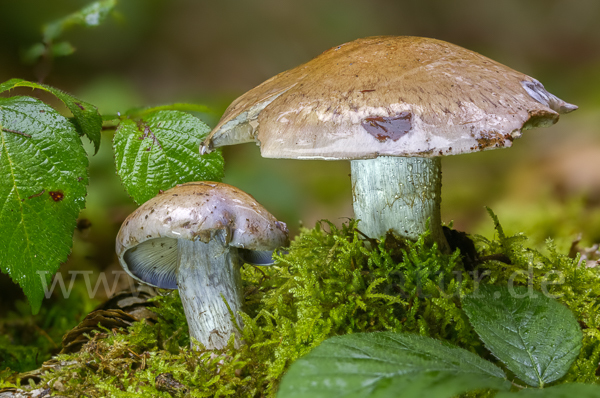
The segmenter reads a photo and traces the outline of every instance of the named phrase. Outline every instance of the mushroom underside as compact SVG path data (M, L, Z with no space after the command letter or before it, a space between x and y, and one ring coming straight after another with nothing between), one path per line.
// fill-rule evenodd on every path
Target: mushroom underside
M177 289L177 239L165 237L147 240L141 243L125 252L123 257L130 273L139 281L157 288L168 289ZM237 253L242 263L260 266L266 266L274 264L273 250L254 250L238 248Z
M172 238L164 237L145 241L126 251L123 256L129 271L137 280L155 287L166 289L177 289L177 240Z

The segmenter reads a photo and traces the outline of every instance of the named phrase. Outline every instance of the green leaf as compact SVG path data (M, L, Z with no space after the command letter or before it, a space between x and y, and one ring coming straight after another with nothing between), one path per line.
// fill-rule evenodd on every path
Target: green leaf
M463 307L476 331L488 349L522 380L531 386L540 387L564 376L579 353L582 342L582 332L573 314L563 305L539 292L529 291L527 287L518 286L511 289L501 286L482 285L479 291L463 298Z
M43 38L44 42L48 43L60 37L64 31L73 26L96 27L103 21L116 5L116 0L105 0L101 1L93 2L80 10L48 24L43 28Z
M495 398L574 398L596 398L600 397L600 386L588 384L567 383L541 389L524 389L517 393L508 393L504 392L497 394Z
M118 127L113 141L117 172L130 196L139 204L157 195L160 190L166 190L180 183L203 180L220 181L223 176L223 158L219 152L200 156L197 148L211 129L197 118L187 113L176 111L159 111L138 120L126 119Z
M180 103L175 103L173 104L163 105L154 107L134 109L128 111L127 115L133 118L137 118L145 116L158 111L169 110L174 110L186 112L213 113L216 113L212 109L207 106L198 104Z
M94 145L95 153L98 151L101 139L102 123L102 117L100 116L96 107L55 88L42 84L27 81L20 79L12 79L8 81L0 84L0 92L6 91L18 87L30 87L36 89L40 89L51 93L64 103L66 107L70 110L73 115L72 121L77 130L80 135L86 135Z
M52 45L51 50L52 54L54 57L58 57L67 56L72 54L75 52L75 48L68 42L64 41Z
M417 335L386 332L354 334L331 338L325 341L307 355L293 363L281 382L278 398L312 397L342 397L349 398L376 397L380 398L404 396L408 397L449 398L465 392L481 389L491 389L508 390L510 386L500 368L463 349L442 343L441 341Z
M78 134L72 124L57 112L40 101L29 97L0 98L0 226L0 269L21 286L28 298L34 313L39 310L44 294L44 285L68 257L72 243L72 237L78 214L84 206L88 178L87 167L88 161Z
M35 63L37 60L45 54L47 54L48 48L50 53L54 57L61 57L70 55L75 52L75 48L67 41L63 41L47 47L47 46L42 43L37 43L33 45L23 52L22 57L24 63L31 64Z
M36 62L39 58L45 54L46 50L46 46L42 43L36 43L27 49L22 52L22 59L24 63L28 64L32 64Z

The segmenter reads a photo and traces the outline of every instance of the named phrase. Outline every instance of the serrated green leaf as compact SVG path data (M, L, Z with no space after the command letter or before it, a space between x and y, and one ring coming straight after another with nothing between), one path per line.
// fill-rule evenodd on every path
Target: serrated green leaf
M99 25L113 9L117 3L116 0L105 0L101 1L93 2L80 10L57 20L49 23L43 28L43 38L44 42L48 43L60 37L65 30L73 26L95 27Z
M564 376L579 353L582 342L582 332L573 314L563 305L539 292L529 291L527 287L518 286L511 289L501 286L482 285L479 291L463 298L463 307L476 331L488 349L510 369L519 378L528 384L537 387L541 387Z
M600 386L587 384L567 383L541 389L524 389L517 393L508 393L504 392L497 394L495 398L596 398L600 397Z
M88 176L87 168L88 160L77 132L71 123L57 112L40 101L29 97L0 98L0 217L0 269L20 285L28 298L34 313L39 310L44 294L44 285L68 257L72 243L72 237L78 214L84 206Z
M398 397L449 398L468 391L483 389L509 390L510 386L500 368L463 349L445 344L438 340L416 335L385 332L377 333L362 333L330 338L304 357L293 363L281 383L278 394L279 398L319 397L372 398Z
M213 110L207 106L199 104L179 103L172 104L164 105L153 107L132 109L127 112L127 115L133 118L138 118L143 117L152 113L159 111L169 110L173 110L187 112L214 113L214 110Z
M46 91L51 93L64 103L66 107L70 110L73 115L72 121L77 130L80 135L86 135L90 141L94 144L95 154L98 151L101 139L102 123L102 119L96 107L86 102L80 100L62 91L47 85L27 81L20 79L12 79L8 81L0 84L0 92L6 91L18 87L29 87Z
M130 196L139 204L144 202L157 195L160 190L166 190L180 183L203 180L220 181L223 176L223 158L219 152L199 156L197 148L211 129L197 118L187 113L176 111L159 111L138 120L125 119L118 127L113 142L117 172Z

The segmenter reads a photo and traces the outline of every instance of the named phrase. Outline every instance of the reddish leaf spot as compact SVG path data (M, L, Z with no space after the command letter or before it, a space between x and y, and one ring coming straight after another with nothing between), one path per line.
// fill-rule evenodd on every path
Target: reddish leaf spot
M54 201L57 202L62 201L64 198L64 193L61 191L50 191L49 194Z
M75 103L81 110L85 110L85 109L80 103L76 102Z
M368 133L375 137L378 141L383 142L387 141L389 139L396 141L408 133L412 126L411 120L413 115L409 112L403 112L398 115L391 117L381 117L383 116L365 118L365 119L362 125Z

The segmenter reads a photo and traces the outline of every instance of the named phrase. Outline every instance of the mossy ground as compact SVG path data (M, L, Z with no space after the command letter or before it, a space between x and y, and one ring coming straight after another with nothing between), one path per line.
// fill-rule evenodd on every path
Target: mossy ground
M3 312L0 324L0 371L8 367L14 371L22 372L34 369L60 351L62 336L69 330L77 325L87 313L91 311L100 303L96 300L90 299L84 283L74 283L70 296L66 299L59 297L58 291L49 299L45 301L39 313L34 315L25 297L14 299L14 309ZM2 380L0 372L0 381Z
M474 236L477 252L469 262L464 261L459 250L448 256L424 243L424 237L415 243L398 241L390 235L381 241L365 240L352 221L338 229L330 223L322 222L313 229L303 231L292 244L289 253L279 257L275 266L260 268L245 266L242 272L247 296L243 335L246 345L236 351L232 344L222 352L190 351L186 323L178 296L174 293L157 298L159 322L152 326L145 322L135 323L129 330L109 331L104 338L95 337L78 354L57 356L56 362L66 364L42 375L42 382L54 388L57 395L97 397L178 396L205 397L274 397L281 376L293 361L333 335L386 330L417 333L445 340L493 360L476 335L460 305L460 296L472 292L479 283L530 285L533 289L550 293L573 311L584 331L584 342L580 355L563 381L598 383L600 379L596 374L600 356L600 282L600 271L578 263L578 259L559 253L550 240L545 253L527 247L526 237L522 235L506 236L494 215L497 234L494 240ZM0 387L11 377L0 372Z

